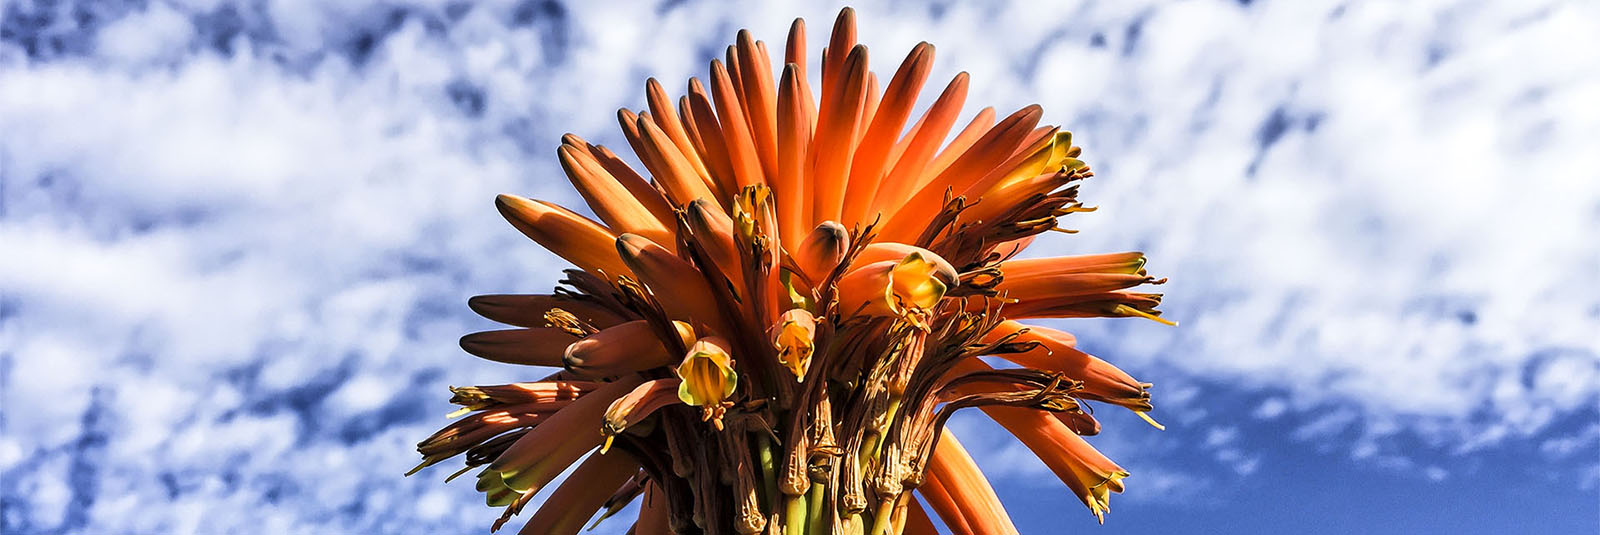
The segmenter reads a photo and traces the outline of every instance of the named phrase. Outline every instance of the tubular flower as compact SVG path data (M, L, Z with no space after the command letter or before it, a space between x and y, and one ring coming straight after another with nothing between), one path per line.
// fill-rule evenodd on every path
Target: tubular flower
M926 325L926 319L954 281L954 271L943 259L928 251L910 250L901 258L867 264L844 275L839 282L839 302L844 313L901 318L920 327Z
M676 373L682 381L678 390L678 396L685 404L704 407L718 405L732 395L737 385L738 378L733 368L734 363L728 352L726 341L714 337L697 340L676 368Z
M521 533L572 533L626 510L640 511L630 532L694 534L935 533L935 521L958 533L1017 533L993 489L944 423L957 410L977 407L1031 449L1100 522L1129 474L1082 438L1100 432L1089 403L1127 407L1152 423L1150 385L1082 349L1072 334L1017 322L1029 318L1139 317L1175 326L1157 310L1162 295L1140 290L1165 281L1147 275L1145 255L1136 252L1050 258L1020 257L1039 235L1063 229L1062 218L1095 210L1078 201L1078 182L1094 177L1071 133L1049 124L1036 104L1009 113L985 107L959 125L970 82L965 72L947 81L921 116L914 112L933 71L935 48L920 42L895 68L874 71L866 47L856 42L855 13L846 7L832 26L820 62L811 66L804 21L795 21L779 51L745 31L678 97L653 78L645 82L646 109L617 111L622 138L643 167L630 166L617 152L569 133L560 139L555 159L595 219L545 201L501 194L495 206L516 230L575 266L547 293L481 295L467 301L473 311L508 328L464 335L460 346L471 355L503 363L552 368L532 382L451 388L455 421L418 443L419 470L459 457L466 465L447 480L474 470L486 503L504 509L493 530L512 520L565 470L574 474L528 517ZM1006 359L1018 367L995 370L980 358Z
M773 342L779 362L793 373L797 381L803 379L813 353L816 321L813 315L804 309L796 308L788 311L781 315L778 323L773 328Z

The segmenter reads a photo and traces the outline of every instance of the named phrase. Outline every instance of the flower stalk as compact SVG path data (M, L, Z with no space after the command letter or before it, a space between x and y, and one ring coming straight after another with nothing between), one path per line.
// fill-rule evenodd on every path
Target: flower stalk
M1041 234L1063 228L1062 218L1093 211L1078 200L1079 182L1094 177L1071 133L1049 124L1036 104L1002 115L986 107L951 137L971 83L964 72L952 78L921 117L912 113L933 68L934 45L918 43L885 81L872 71L866 47L856 42L855 13L847 7L834 23L818 73L808 73L805 24L795 21L776 65L767 45L746 31L677 100L654 78L645 83L647 110L618 110L618 126L644 169L636 170L610 149L571 134L561 137L556 160L598 221L545 201L501 194L495 205L515 229L575 266L550 294L485 294L467 302L480 315L514 328L469 334L460 343L469 354L504 363L560 368L539 381L451 389L459 419L417 444L423 461L412 472L460 456L472 472L487 504L505 509L493 530L515 518L569 466L579 466L528 518L522 533L574 534L598 512L600 522L642 500L633 534L893 535L934 533L932 516L957 533L1017 533L993 489L945 423L958 410L977 407L1031 449L1099 522L1129 474L1082 438L1100 432L1089 403L1126 407L1153 424L1150 385L1080 348L1070 333L1016 321L1031 318L1135 317L1174 325L1157 310L1162 296L1137 290L1166 281L1146 274L1144 255L1136 252L1050 258L1018 256ZM982 357L1002 358L1017 367L992 368Z

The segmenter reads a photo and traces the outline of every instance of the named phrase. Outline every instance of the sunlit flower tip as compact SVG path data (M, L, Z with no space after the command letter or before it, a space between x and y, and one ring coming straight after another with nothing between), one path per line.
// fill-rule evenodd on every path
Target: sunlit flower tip
M518 533L522 535L573 535L579 533L585 524L616 490L639 472L640 466L636 459L625 453L606 455L592 454L575 468L570 476L547 497L544 502Z
M697 340L689 349L683 360L676 369L677 375L682 381L678 389L678 396L684 403L694 406L707 407L719 405L732 395L737 385L737 376L733 368L733 361L725 341L718 337L708 337Z
M631 372L672 365L678 360L657 337L653 327L648 320L637 320L606 328L566 346L561 365L567 369L591 377L609 377ZM681 321L673 321L677 336L685 346L694 341L694 330L689 324Z
M1179 325L1178 321L1168 319L1161 317L1159 311L1149 311L1143 310L1127 305L1119 304L1112 309L1111 314L1115 316L1130 317L1138 317L1151 320L1166 325L1175 327Z
M840 224L833 221L825 221L807 234L791 252L795 262L813 284L821 284L840 262L848 251L850 244L849 232Z
M519 437L489 464L489 468L502 474L506 485L520 492L536 491L547 484L585 453L603 443L603 436L600 432L605 411L613 401L630 392L644 380L636 374L630 374L608 383L574 401Z
M486 505L493 507L500 507L509 505L522 495L505 484L501 473L485 468L477 477L476 490L485 494Z
M1150 425L1159 430L1165 430L1165 426L1159 423L1155 420L1145 411L1134 411L1138 416Z
M879 242L866 245L853 260L854 264L863 266L884 261L901 261L914 254L919 255L921 259L932 266L934 276L948 287L954 287L960 283L958 274L952 264L938 254L923 248L901 243L889 242Z
M780 362L795 375L797 382L801 380L809 366L814 349L813 344L815 333L815 317L804 309L796 308L783 313L772 329L773 342Z
M921 253L914 252L898 261L889 260L866 265L847 273L838 283L839 309L846 314L861 314L869 316L898 317L920 327L926 327L926 319L948 288L938 275L940 266Z
M1072 146L1072 133L1064 131L1057 130L1036 144L1037 148L1006 174L990 191L1000 190L1017 183L1025 181L1037 176L1061 172L1075 167L1082 166L1083 162L1067 156Z
M1081 398L1109 403L1142 413L1151 410L1149 384L1138 381L1128 373L1106 361L1078 349L1071 334L1046 327L1027 325L1007 320L985 336L984 340L992 344L1009 335L1015 334L1011 342L1038 344L1033 350L1017 353L1007 353L1000 355L1004 359L1025 367L1060 373L1069 378L1083 383L1082 388L1076 395Z
M626 395L611 403L605 414L602 429L605 439L600 451L604 453L609 451L616 434L620 433L648 417L661 407L682 401L675 395L682 381L677 378L664 378L645 382Z
M985 411L1027 446L1069 487L1102 523L1104 515L1109 509L1109 493L1124 491L1122 480L1131 474L1098 451L1065 424L1045 413L1032 411L1021 411L1010 408L996 408Z
M518 230L548 250L576 265L597 275L613 277L632 273L619 259L612 245L617 237L604 227L580 215L553 204L502 193L496 200L496 205L504 217Z

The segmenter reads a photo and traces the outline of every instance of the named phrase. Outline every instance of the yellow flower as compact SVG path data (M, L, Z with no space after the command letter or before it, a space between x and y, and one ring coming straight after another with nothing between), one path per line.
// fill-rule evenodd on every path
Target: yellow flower
M797 381L803 378L809 366L814 349L815 326L816 322L814 316L804 309L794 308L781 315L779 321L773 328L773 344L777 352L778 360L795 376Z
M678 396L685 404L702 407L718 405L732 395L737 385L738 378L733 368L733 359L728 353L726 341L716 337L698 339L690 348L675 372L682 381L678 390Z

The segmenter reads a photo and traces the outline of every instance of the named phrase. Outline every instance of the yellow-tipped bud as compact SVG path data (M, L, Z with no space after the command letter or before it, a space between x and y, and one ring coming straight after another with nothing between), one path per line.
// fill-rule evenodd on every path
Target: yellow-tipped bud
M771 333L779 361L796 376L797 383L803 378L809 366L814 349L815 319L811 313L803 309L794 308L781 315L777 324L772 327Z
M645 382L629 393L611 403L605 413L602 425L602 432L605 436L605 440L600 450L602 454L608 451L616 434L620 433L630 426L636 424L663 407L681 401L672 394L678 390L681 380L677 378L664 378Z
M919 326L925 326L926 318L944 295L948 287L937 275L940 270L938 262L920 252L913 252L900 260L878 262L855 269L840 279L838 289L840 311L848 314L899 317Z

